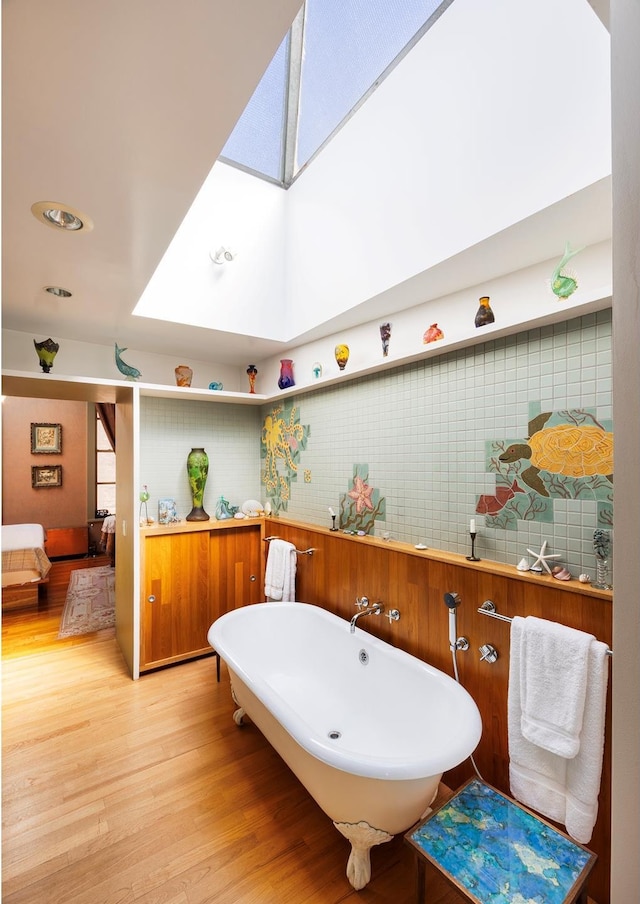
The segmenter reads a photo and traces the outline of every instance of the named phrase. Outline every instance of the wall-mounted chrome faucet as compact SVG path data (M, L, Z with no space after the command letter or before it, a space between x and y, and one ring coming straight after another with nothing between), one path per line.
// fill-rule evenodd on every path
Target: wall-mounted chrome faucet
M484 644L479 647L479 652L481 653L480 660L482 661L486 661L491 664L495 663L498 658L498 652L495 647L491 644Z
M379 616L384 610L384 606L380 601L370 605L367 597L362 597L360 598L356 598L356 606L360 611L353 616L350 622L350 633L354 633L356 625L358 620L369 615L375 615Z

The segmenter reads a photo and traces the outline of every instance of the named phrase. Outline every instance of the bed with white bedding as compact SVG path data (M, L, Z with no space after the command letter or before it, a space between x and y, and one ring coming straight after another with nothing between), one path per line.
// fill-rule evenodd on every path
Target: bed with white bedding
M47 580L51 565L44 548L46 536L43 526L39 524L27 523L23 524L2 525L1 539L2 557L2 575L3 607L8 598L5 590L25 588L28 592L29 585L35 585L32 592L20 595L25 601L33 602L34 595L37 602L37 585Z

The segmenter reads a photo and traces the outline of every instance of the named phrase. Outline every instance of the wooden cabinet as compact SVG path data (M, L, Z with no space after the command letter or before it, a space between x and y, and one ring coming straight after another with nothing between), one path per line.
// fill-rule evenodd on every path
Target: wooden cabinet
M88 552L88 529L85 525L80 527L48 528L46 534L45 551L50 559L80 556L86 556Z
M238 526L223 527L217 522L210 526L186 527L182 525L167 529L155 528L142 531L141 671L191 658L212 651L207 642L207 632L213 621L226 611L262 599L262 573L261 522Z

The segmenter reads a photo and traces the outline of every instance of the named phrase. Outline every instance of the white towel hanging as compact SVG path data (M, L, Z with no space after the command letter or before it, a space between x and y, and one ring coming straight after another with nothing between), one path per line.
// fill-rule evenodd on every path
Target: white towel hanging
M295 601L295 580L297 559L296 548L292 543L277 538L270 541L265 572L265 598L269 600L289 602L287 601Z
M522 715L521 724L523 736L536 745L565 758L572 758L578 753L584 712L589 652L593 636L558 623L534 617L527 617L524 622L521 638L520 689Z
M592 638L588 642L584 701L577 754L569 759L532 742L525 737L522 730L523 718L521 678L524 672L522 667L524 619L516 617L512 620L508 704L508 733L510 762L509 771L511 792L516 799L547 817L566 826L567 832L583 845L590 841L597 815L603 756L608 666L607 645ZM558 663L557 668L562 671L564 663Z

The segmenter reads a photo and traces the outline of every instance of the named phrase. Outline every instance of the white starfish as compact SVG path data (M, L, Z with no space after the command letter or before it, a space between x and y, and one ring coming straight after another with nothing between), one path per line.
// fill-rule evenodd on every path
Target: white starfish
M527 552L534 557L537 556L533 564L529 570L539 570L536 566L541 566L551 575L552 571L547 562L547 560L561 558L560 554L545 554L548 543L549 542L545 540L542 545L540 552L537 553L527 547Z

